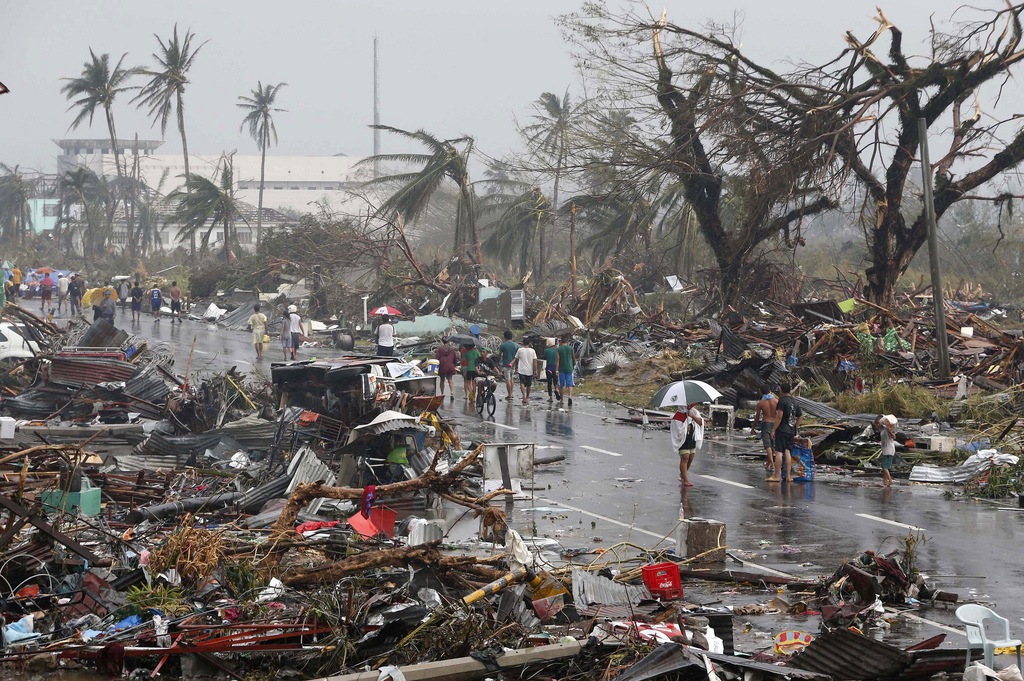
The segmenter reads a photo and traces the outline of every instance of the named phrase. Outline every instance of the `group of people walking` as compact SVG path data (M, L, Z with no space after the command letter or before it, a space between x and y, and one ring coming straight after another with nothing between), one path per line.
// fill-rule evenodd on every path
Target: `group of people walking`
M301 347L303 335L301 316L296 305L292 304L283 310L280 320L280 343L282 348L284 360L297 360L297 350ZM253 306L253 314L247 319L247 327L252 336L252 343L255 349L257 360L262 360L265 346L269 341L270 322L266 314L262 312L262 303L256 302Z
M557 399L560 405L567 396L570 407L574 388L575 358L568 337L561 338L557 346L548 344L543 338L520 345L513 340L513 333L507 329L497 352L492 355L478 343L464 344L458 349L448 337L435 351L443 396L447 385L451 400L454 400L454 377L461 373L464 381L465 400L474 400L478 384L488 376L499 378L506 385L506 401L514 400L514 383L518 377L522 401L526 403L533 400L533 382L545 381L549 402Z

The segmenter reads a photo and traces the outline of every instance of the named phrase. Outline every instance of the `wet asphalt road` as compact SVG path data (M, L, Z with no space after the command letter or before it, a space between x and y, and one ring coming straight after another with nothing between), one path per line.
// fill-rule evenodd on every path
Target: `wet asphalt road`
M999 613L1009 618L1013 635L1024 635L1024 604L1019 597L1024 579L1024 512L999 509L1009 503L946 500L941 486L911 485L901 480L891 489L882 489L879 482L825 474L812 483L765 484L762 459L749 457L760 452L758 444L746 434L711 434L690 471L695 488L682 489L678 479L678 461L665 430L646 430L614 421L623 408L579 397L572 408L560 409L543 398L524 406L517 393L514 402L500 401L493 421L482 421L463 399L462 385L457 385L455 402L445 402L441 413L456 424L464 440L538 443L538 456L565 453L565 463L537 468L535 502L518 502L509 524L526 536L533 533L554 538L567 548L607 547L624 540L651 548L673 534L680 517L712 518L726 523L728 547L750 561L744 569L732 562L729 568L771 571L806 577L831 574L844 559L855 559L863 550L888 551L899 547L899 539L921 529L927 541L919 547L917 562L933 585L967 599L991 602ZM156 324L148 314L136 325L119 314L116 325L141 335L175 344L175 372L184 373L195 337L192 371L256 368L269 375L270 363L283 357L277 341L272 342L263 362L257 363L248 332L231 332L203 322L172 323L166 317ZM942 629L910 619L903 635L912 640L946 632L948 644L964 645L951 609L924 609L919 615L948 628ZM299 359L336 356L336 350L300 350Z
M476 440L538 442L538 456L564 452L566 463L536 473L536 483L550 489L538 491L533 507L546 510L529 512L530 504L517 503L511 525L526 536L533 531L556 538L566 547L595 547L626 541L650 547L671 535L680 517L712 518L726 523L729 549L749 552L748 571L769 570L810 577L831 574L844 559L855 559L864 550L887 551L899 548L899 540L919 528L927 541L918 550L917 563L930 578L929 583L967 599L993 602L997 612L1010 619L1012 633L1024 634L1024 606L1019 597L1024 576L1021 558L1024 539L1024 514L990 502L946 500L941 487L900 482L886 490L877 482L855 481L847 476L823 475L812 483L764 483L763 459L746 456L759 453L758 443L744 434L714 434L703 446L690 472L695 488L683 489L678 481L678 462L666 431L644 429L612 420L625 410L598 401L577 399L573 408L560 409L543 399L524 407L519 399L499 403L493 424L481 421L463 400L460 386L455 403L447 402L442 412ZM899 638L917 640L946 632L948 644L963 645L963 637L954 632L910 619ZM921 611L920 616L954 629L958 626L952 610L941 606Z

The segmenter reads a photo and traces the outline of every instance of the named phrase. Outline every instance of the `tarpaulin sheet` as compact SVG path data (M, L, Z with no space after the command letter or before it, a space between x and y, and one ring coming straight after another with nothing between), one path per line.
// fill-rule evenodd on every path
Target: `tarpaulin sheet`
M948 483L964 483L987 471L994 465L1016 465L1020 458L1012 454L1000 453L993 449L986 449L974 454L957 467L940 467L932 465L918 465L911 470L910 481L915 482Z

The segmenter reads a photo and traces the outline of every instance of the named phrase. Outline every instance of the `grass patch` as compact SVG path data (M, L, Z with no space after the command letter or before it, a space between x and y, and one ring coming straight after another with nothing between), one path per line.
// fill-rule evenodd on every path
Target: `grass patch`
M925 388L919 385L908 383L879 386L862 395L843 393L837 397L837 408L848 414L868 413L877 414L892 414L900 418L927 418L936 412L941 420L948 418L949 402L938 398Z
M681 374L703 365L697 360L691 359L667 350L662 355L650 359L633 361L627 366L610 366L586 377L585 382L576 390L579 394L635 408L646 407L654 394L664 385L674 380L678 380Z
M830 385L825 381L809 384L801 389L801 396L815 401L824 402L830 402L834 400L836 396Z
M627 368L609 376L602 373L587 377L584 383L576 389L577 393L593 398L616 403L635 408L646 407L654 394L664 383L660 381L645 382L639 383L630 380L629 385L623 385L621 377L629 372Z

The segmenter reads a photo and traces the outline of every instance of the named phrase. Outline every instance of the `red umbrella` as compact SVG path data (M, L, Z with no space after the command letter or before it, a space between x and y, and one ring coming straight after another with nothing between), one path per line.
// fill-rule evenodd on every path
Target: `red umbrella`
M56 271L54 269L47 267L43 267L35 270L36 273L41 274L48 274L53 273Z
M401 312L397 309L386 306L381 306L370 311L369 313L370 315L379 316L383 315L396 316L401 315Z

